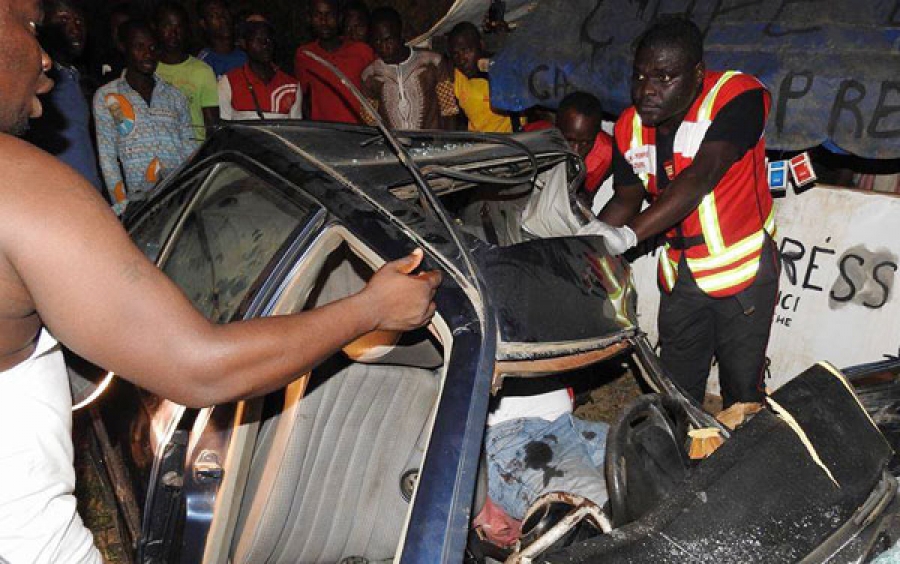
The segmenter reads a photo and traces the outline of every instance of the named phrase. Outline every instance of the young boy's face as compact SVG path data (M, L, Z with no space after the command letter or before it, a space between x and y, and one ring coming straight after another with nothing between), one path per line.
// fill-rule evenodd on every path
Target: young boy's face
M450 39L449 44L449 53L454 67L466 76L470 78L474 76L478 73L477 62L480 55L480 43L476 38L466 34L461 34Z
M368 42L369 26L369 20L365 14L358 10L349 9L345 12L344 25L344 33L347 38L355 41L364 42Z
M187 33L187 23L184 19L183 15L176 11L172 10L167 10L161 14L157 22L157 31L162 46L166 52L175 52L180 53L184 52Z
M585 115L573 109L558 113L556 125L563 135L572 150L579 154L584 159L593 148L596 138L600 131L601 120L590 116Z
M341 22L341 19L337 4L334 0L313 0L310 7L311 11L310 18L313 35L320 40L330 40L338 36Z
M221 2L211 2L206 5L201 16L200 24L209 36L227 38L231 38L233 31L233 24L231 16L227 6Z
M376 22L371 31L372 46L376 54L385 62L389 64L395 64L399 63L403 53L403 43L400 30L396 29L396 27L387 22Z
M271 29L266 24L257 24L248 33L244 42L244 48L249 59L256 62L266 64L270 64L274 57L274 37Z
M149 76L153 74L157 67L158 59L157 42L155 36L147 30L141 29L130 32L125 39L125 44L126 66L130 71Z

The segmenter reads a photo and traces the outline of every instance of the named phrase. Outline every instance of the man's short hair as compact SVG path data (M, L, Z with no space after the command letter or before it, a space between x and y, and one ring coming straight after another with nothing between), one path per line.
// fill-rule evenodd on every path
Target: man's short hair
M374 28L376 24L386 24L393 27L398 33L402 31L403 22L400 13L392 7L379 7L372 11L370 18L370 27Z
M83 14L85 13L85 6L83 0L43 0L43 9L46 14L60 9L67 8L75 10Z
M603 109L600 100L592 94L582 91L578 91L569 94L563 98L558 107L558 114L568 111L574 111L585 116L602 120L603 114Z
M337 13L342 14L344 13L344 4L339 0L311 0L309 3L309 9L312 10L312 3L315 1L321 1L326 3L333 7Z
M120 25L117 31L118 38L125 44L127 44L130 38L136 33L140 31L145 32L154 37L156 36L152 26L146 20L140 19L129 19Z
M261 29L267 29L274 37L275 33L275 27L266 16L256 11L245 15L238 24L237 29L237 34L238 38L248 42L252 34Z
M352 11L358 12L364 15L368 19L370 19L371 15L370 11L367 5L361 0L351 0L346 2L344 6L343 11L345 14Z
M460 22L454 26L448 34L448 41L451 41L457 38L463 38L470 39L477 44L481 41L481 35L477 27L470 22Z
M123 15L129 17L129 18L133 16L134 10L128 1L123 1L112 5L108 10L107 17L111 19L115 15Z
M655 48L676 48L687 56L690 64L694 65L703 61L703 35L695 23L684 15L665 15L660 17L655 21L641 34L636 43L636 53L644 49Z
M181 4L170 0L166 0L158 5L154 12L153 22L158 23L162 16L167 13L173 13L182 17L185 22L190 26L190 21L187 9Z
M205 13L209 6L216 4L219 4L228 9L228 5L226 0L198 0L196 7L198 17L202 19L205 17Z

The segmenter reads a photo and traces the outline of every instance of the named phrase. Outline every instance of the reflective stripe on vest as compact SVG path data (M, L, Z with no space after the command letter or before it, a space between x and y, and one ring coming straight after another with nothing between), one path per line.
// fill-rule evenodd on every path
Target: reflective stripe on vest
M756 276L759 266L759 258L767 231L773 239L775 235L775 216L774 205L763 228L733 245L722 255L712 255L706 258L694 259L687 258L688 265L699 288L708 294L713 295L719 292L744 283ZM731 267L711 274L703 274L713 269Z
M643 142L642 125L639 115L635 111L632 127L633 128L630 147L632 151L635 151L642 147L646 147ZM651 163L648 155L648 170L638 174L638 175L646 190L648 189L650 175L649 170L651 165L655 165L655 158L652 163Z
M661 282L665 291L670 293L677 279L677 263L671 260L668 254L668 244L666 244L659 258L659 270L661 277Z
M608 294L608 298L614 306L616 313L616 320L624 326L632 325L632 323L625 310L624 289L618 282L616 274L610 267L608 257L601 257L594 262L602 271L605 278L609 283L613 291Z
M740 73L736 71L725 71L714 85L701 105L698 114L698 121L711 121L713 107L715 99L724 84L732 77Z
M716 255L725 251L726 247L719 222L714 192L710 191L702 200L698 208L698 213L704 238L711 254ZM727 71L721 76L702 102L697 118L697 122L707 124L711 123L712 112L717 95L727 80L738 73L734 71ZM673 147L674 152L683 153L678 147Z
M711 191L701 201L696 209L708 256L700 258L686 258L688 266L701 290L710 295L741 285L754 277L759 269L759 258L766 231L774 238L776 229L773 207L760 230L726 247L717 209L715 192ZM726 82L740 72L728 71L723 73L705 96L698 109L694 122L682 122L673 143L673 153L693 159L711 123L716 98ZM668 292L673 288L678 276L678 262L670 256L671 247L667 242L660 256L659 269L660 284ZM642 124L639 114L635 112L632 119L632 136L630 146L631 152L644 151L649 155L655 147L644 146ZM638 174L645 188L649 192L650 174Z
M775 225L774 206L762 229L733 244L720 254L711 254L707 257L691 259L687 259L688 265L694 273L722 268L739 261L761 248L764 230L774 236Z

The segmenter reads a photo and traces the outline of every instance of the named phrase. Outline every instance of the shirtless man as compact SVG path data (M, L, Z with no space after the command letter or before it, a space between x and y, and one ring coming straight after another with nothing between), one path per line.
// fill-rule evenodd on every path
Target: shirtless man
M442 277L436 272L411 274L422 258L419 251L382 267L360 293L309 312L215 326L196 311L181 292L133 244L101 197L80 175L46 153L10 135L25 130L29 118L42 114L37 95L49 91L53 83L44 75L52 63L37 41L36 29L42 18L39 0L0 0L0 153L4 167L0 191L0 355L0 561L98 563L101 559L74 508L70 398L61 352L51 334L79 354L149 390L184 405L199 407L258 395L281 388L353 339L375 329L407 330L427 324L435 309L432 299Z

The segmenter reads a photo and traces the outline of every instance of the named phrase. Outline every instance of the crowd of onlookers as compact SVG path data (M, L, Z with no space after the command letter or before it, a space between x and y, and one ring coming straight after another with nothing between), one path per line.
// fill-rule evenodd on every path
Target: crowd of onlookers
M115 212L121 213L130 201L142 198L170 171L179 166L221 121L288 118L350 123L375 123L378 118L393 129L461 129L499 133L553 126L548 120L526 120L491 108L488 78L480 62L486 57L479 27L470 23L459 24L447 35L447 53L411 48L405 43L402 16L390 6L370 9L359 0L312 0L308 9L312 40L298 47L289 73L275 64L275 23L259 12L234 13L226 0L197 0L195 22L183 4L164 0L150 14L136 15L127 4L113 6L108 13L110 46L88 58L85 53L88 20L79 0L44 0L45 20L40 39L55 62L51 74L57 85L44 101L45 115L33 121L28 140L66 161L106 195ZM595 190L609 169L612 142L600 129L602 114L599 101L587 93L574 93L560 107L558 125L574 149L584 157L589 169L587 191ZM370 115L342 82L322 61L336 67L362 92L379 116ZM204 46L192 55L189 40L198 31L203 38Z

